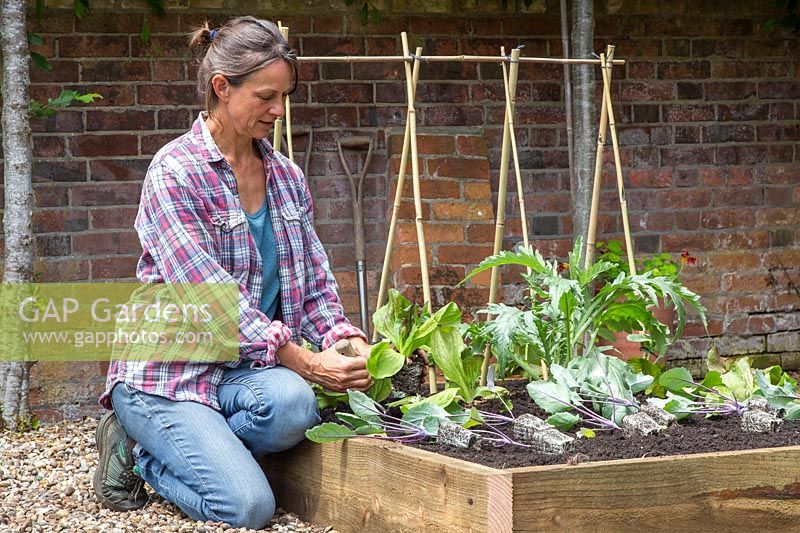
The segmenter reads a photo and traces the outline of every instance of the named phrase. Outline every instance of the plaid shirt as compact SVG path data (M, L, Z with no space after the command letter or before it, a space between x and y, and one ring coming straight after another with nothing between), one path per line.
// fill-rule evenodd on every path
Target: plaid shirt
M325 251L314 230L310 194L300 169L263 139L257 142L265 166L269 211L276 238L280 287L280 320L270 321L259 309L263 277L262 261L251 236L239 199L235 175L214 142L201 113L189 132L167 144L156 154L147 171L135 224L143 249L137 268L137 277L143 283L212 283L239 282L239 321L240 361L216 363L144 361L111 361L101 404L111 410L110 393L115 384L123 382L138 390L178 401L196 401L220 410L216 392L225 368L250 360L251 368L277 365L276 350L290 340L300 344L302 338L325 349L341 338L365 335L345 318Z

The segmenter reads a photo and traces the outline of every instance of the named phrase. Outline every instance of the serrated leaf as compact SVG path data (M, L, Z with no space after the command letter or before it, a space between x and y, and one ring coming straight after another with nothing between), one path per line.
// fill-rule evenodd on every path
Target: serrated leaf
M319 443L333 442L348 438L355 437L356 433L351 429L339 424L329 422L321 424L310 429L305 432L306 438L312 442Z

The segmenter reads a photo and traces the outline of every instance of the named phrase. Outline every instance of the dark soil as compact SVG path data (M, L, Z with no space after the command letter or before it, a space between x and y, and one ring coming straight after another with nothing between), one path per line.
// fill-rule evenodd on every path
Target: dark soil
M607 432L598 432L596 437L589 439L576 439L567 453L560 455L543 455L519 446L484 447L466 450L440 445L434 442L412 444L418 448L497 468L505 468L542 465L573 464L596 461L650 457L800 445L800 421L784 421L777 432L768 434L748 433L740 431L740 416L707 418L694 416L672 425L658 435L626 438L621 431ZM509 389L515 417L529 412L544 419L548 416L532 402L524 387L525 382L510 382L502 385ZM499 402L493 401L478 407L483 410L499 413L503 412ZM331 412L325 412L322 417L327 421L337 421Z

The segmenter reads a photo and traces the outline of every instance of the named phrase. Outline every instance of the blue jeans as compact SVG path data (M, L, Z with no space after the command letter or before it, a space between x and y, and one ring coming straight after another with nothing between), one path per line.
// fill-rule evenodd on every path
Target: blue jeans
M112 397L114 409L123 429L139 444L132 450L143 479L166 499L174 503L192 519L226 522L232 526L259 529L266 525L274 513L275 501L270 485L256 459L264 454L288 449L303 440L305 430L319 423L320 419L312 390L300 376L284 367L251 370L248 366L226 370L218 390L221 412L199 403L187 401L178 402L136 390L122 382L113 388Z

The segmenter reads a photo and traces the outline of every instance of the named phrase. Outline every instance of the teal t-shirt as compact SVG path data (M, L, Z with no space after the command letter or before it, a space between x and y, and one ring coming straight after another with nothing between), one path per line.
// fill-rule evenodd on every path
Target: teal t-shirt
M263 266L263 284L261 298L260 309L270 320L274 319L278 307L280 286L277 263L277 247L272 223L266 200L261 208L252 215L245 212L251 234L262 258Z

